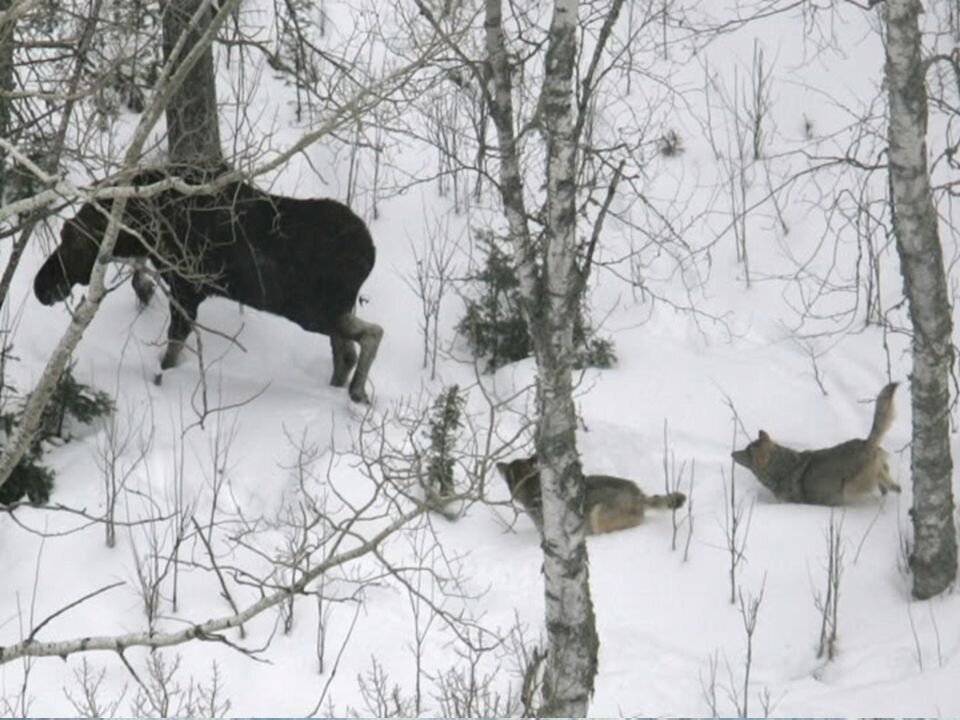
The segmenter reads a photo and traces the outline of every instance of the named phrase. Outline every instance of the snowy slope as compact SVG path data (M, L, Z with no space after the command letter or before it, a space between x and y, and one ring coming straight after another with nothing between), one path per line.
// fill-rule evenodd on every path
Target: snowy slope
M816 657L821 618L814 598L825 591L829 509L779 503L741 468L735 472L736 491L750 518L738 583L746 600L763 592L753 644L748 710L776 715L951 715L960 713L960 602L955 591L923 603L911 601L902 547L910 528L908 340L863 324L861 292L853 279L858 237L844 231L833 253L835 198L859 182L882 198L882 174L863 180L834 166L790 184L775 210L761 198L800 169L796 148L825 157L845 148L854 116L878 95L883 51L870 19L854 8L813 19L785 14L722 36L704 48L662 62L683 102L655 106L659 127L677 129L685 152L670 158L651 153L642 190L701 251L680 269L655 251L644 255L645 291L629 287L622 265L596 271L590 309L620 358L615 369L584 372L577 401L583 420L580 449L586 471L630 476L651 493L664 487L664 435L693 502L693 525L682 525L672 551L670 514L653 511L641 527L589 540L591 579L602 647L592 715L709 715L712 683L719 714L735 715L741 703L746 639L741 614L730 601L725 525L732 450L762 429L795 448L824 446L867 433L876 392L890 379L900 380L897 420L885 441L903 496L871 497L840 512L844 566L840 593L839 654L829 663ZM131 470L121 502L118 545L106 548L103 528L78 514L36 507L0 516L0 646L16 643L39 621L89 592L122 583L47 623L38 641L147 630L138 584L149 556L170 557L175 523L159 519L191 510L206 533L216 497L215 548L235 601L241 607L261 597L253 578L267 576L300 537L288 522L305 500L321 503L340 520L377 493L355 451L359 436L385 422L387 441L402 447L406 428L443 386L456 382L468 390L471 427L461 441L471 450L492 434L494 449L512 456L528 451L534 367L530 359L479 377L453 330L463 306L454 291L445 296L441 323L444 352L434 381L421 366L420 304L407 282L415 267L410 246L420 247L437 217L462 244L458 261L466 269L469 228L499 222L484 206L457 215L430 183L381 200L378 219L371 218L368 194L356 201L378 244L377 266L361 292L370 299L359 312L387 329L372 376L375 397L369 413L326 384L332 367L326 338L309 335L290 322L216 299L201 306L202 344L206 376L192 354L158 386L152 385L167 321L166 303L156 300L141 313L125 285L109 296L77 352L77 378L110 392L118 401L114 432L99 425L46 455L58 478L53 501L95 516L103 510L103 458L111 440L129 439L116 466ZM538 536L530 520L511 509L503 482L491 471L485 501L467 505L457 521L426 515L383 545L383 562L369 558L330 572L319 609L315 597L298 598L291 633L272 610L225 637L257 658L220 643L195 643L160 651L183 694L193 680L209 690L215 663L219 692L233 715L372 714L376 709L357 682L377 663L386 675L387 710L416 695L418 636L422 645L422 713L442 714L437 678L465 664L465 640L410 592L408 582L446 612L471 620L475 645L520 627L529 644L541 639L543 600ZM751 284L736 260L726 176L732 122L718 92L747 76L756 37L774 70L767 161L751 167L748 192L758 208L747 217ZM115 714L134 714L138 682L116 653L0 665L0 695L15 712L75 715L85 661L93 675L104 672L99 701L120 700ZM9 320L18 362L11 366L13 384L29 388L69 319L65 306L41 307L30 288L46 249L34 246L15 277ZM230 613L203 543L193 532L178 552L183 566L163 583L157 628L167 632ZM334 144L320 143L271 181L273 193L344 196L347 160ZM274 149L293 141L300 132L275 98L290 92L266 73L256 81L254 117L269 125ZM515 691L521 681L512 644L492 648L477 666L500 694ZM634 227L613 221L600 252L608 260L645 241ZM896 253L880 237L884 309L900 301ZM379 498L357 530L365 538L382 528L396 508ZM416 170L426 151L406 138L392 147L396 166ZM135 648L123 656L147 685L149 653ZM630 121L614 102L606 110L611 132ZM664 91L649 87L623 97L628 106ZM622 212L642 222L643 207L623 197ZM490 429L487 397L505 401ZM814 295L819 319L797 309ZM384 563L405 568L402 581Z

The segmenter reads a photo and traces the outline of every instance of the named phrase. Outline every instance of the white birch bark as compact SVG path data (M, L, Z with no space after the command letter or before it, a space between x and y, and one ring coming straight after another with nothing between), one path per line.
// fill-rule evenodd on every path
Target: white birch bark
M910 562L913 573L913 595L918 598L927 598L942 592L955 580L957 569L957 547L952 486L952 461L949 443L949 379L953 361L951 312L937 220L929 179L926 142L928 108L918 15L922 10L919 0L887 0L885 4L887 30L886 75L889 103L888 138L895 235L913 331L911 389L912 411L911 470L914 496L912 513L914 544Z
M540 109L547 147L547 227L543 240L540 273L535 265L537 251L527 225L512 103L512 85L503 30L500 0L487 0L485 20L487 55L493 82L491 116L497 129L500 158L500 189L512 241L523 302L538 365L538 384L541 414L537 442L542 487L544 568L548 651L544 675L542 716L585 717L593 690L599 644L590 590L583 510L584 487L576 446L576 415L572 395L573 320L576 316L582 286L576 264L576 156L573 72L576 60L577 0L556 0L546 56L546 72L541 93Z
M515 117L512 99L513 89L508 53L503 29L502 0L485 0L485 35L487 58L492 78L492 93L487 95L491 117L497 130L500 170L500 190L511 241L514 251L514 259L523 296L532 296L535 291L536 283L535 252L528 228L519 153L515 128Z
M544 716L586 717L597 668L598 640L591 596L583 511L584 485L576 444L576 413L573 401L573 323L578 314L581 286L576 260L576 144L574 136L573 73L577 52L578 0L557 0L554 6L540 106L547 145L547 223L544 241L545 261L540 293L526 299L536 320L531 326L538 363L541 416L537 442L540 457L544 523L544 568L547 624L550 643L544 678Z
M0 21L0 137L8 137L11 131L12 111L12 93L14 89L14 56L15 20ZM0 200L4 197L6 186L6 180L9 163L5 152L0 151ZM0 17L7 18L11 7L12 0L0 0Z

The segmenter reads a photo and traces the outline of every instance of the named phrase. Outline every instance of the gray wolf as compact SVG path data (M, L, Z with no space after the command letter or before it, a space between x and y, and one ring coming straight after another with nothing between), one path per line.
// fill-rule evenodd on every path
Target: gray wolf
M866 439L853 439L829 448L799 451L778 444L764 431L760 429L758 437L745 448L731 453L734 462L748 469L779 499L790 502L835 506L849 502L865 495L877 487L884 496L888 491L901 492L901 487L891 479L887 455L879 443L894 419L893 398L898 383L890 383L882 389L877 397L872 427Z
M646 507L679 509L687 499L684 494L676 492L665 495L646 495L634 482L622 478L604 475L585 475L584 479L585 485L585 505L584 510L588 534L597 534L611 532L636 526L642 521ZM496 464L497 469L508 485L512 498L522 505L542 534L543 524L541 485L536 456L511 460L508 464L501 462Z
M209 194L190 194L171 187L152 194L145 193L128 198L113 256L120 258L148 258L168 285L171 318L161 370L173 367L197 317L198 306L206 297L221 296L291 320L307 331L329 336L333 355L332 385L342 387L355 369L348 393L355 402L367 402L365 383L383 333L382 327L359 319L353 312L361 286L375 265L375 246L366 225L350 208L332 199L300 199L271 195L244 183L232 182ZM34 293L46 305L67 299L74 284L87 284L107 227L112 199L85 203L73 218L66 221L60 233L61 243L35 276ZM125 183L141 189L168 179L168 174L160 170L143 170ZM190 173L180 175L189 182ZM360 346L359 357L353 343Z

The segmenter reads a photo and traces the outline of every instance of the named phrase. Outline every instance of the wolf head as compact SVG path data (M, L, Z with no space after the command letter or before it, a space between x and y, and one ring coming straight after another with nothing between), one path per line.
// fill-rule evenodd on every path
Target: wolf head
M522 458L513 460L508 463L497 463L496 467L508 486L512 498L523 506L538 529L542 532L543 522L541 487L536 455L529 458Z
M496 468L507 484L512 497L520 499L529 492L528 488L535 486L535 492L539 495L539 474L537 466L537 455L526 458L515 459L507 463L502 462L496 463Z
M774 449L776 445L765 430L760 430L757 439L750 443L743 449L731 452L731 456L735 463L748 469L758 477L762 475L765 468L769 462Z

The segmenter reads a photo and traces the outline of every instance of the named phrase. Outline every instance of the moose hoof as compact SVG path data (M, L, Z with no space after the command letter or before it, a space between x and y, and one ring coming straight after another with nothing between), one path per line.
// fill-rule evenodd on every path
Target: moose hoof
M179 361L179 347L176 350L172 352L168 350L161 359L160 366L161 372L175 367Z
M350 398L355 402L365 404L369 404L369 399L366 393L362 387L359 388L351 387L349 391Z

